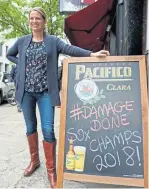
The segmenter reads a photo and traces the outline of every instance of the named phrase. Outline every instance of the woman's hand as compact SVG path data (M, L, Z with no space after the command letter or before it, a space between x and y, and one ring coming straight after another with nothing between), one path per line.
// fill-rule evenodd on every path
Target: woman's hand
M93 53L90 54L90 57L105 57L110 55L109 51L105 50L103 50Z

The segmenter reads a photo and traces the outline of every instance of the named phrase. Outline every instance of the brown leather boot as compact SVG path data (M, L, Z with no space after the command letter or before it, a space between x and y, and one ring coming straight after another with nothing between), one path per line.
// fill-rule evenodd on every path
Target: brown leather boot
M28 136L27 137L29 146L30 156L31 160L29 165L28 166L25 170L24 172L24 176L30 176L40 165L39 157L38 148L38 134L37 132L32 134Z
M49 181L50 181L51 188L56 188L57 175L56 174L56 141L52 143L50 143L43 141L43 146L45 154L46 162L47 172Z

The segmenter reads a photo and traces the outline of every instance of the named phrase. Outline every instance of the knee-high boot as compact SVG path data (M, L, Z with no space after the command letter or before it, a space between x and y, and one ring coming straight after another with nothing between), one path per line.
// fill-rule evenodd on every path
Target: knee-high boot
M31 159L29 164L27 168L26 168L24 172L24 176L30 176L40 165L39 157L38 146L38 134L37 132L32 134L28 136L27 137L29 146L30 156Z
M56 188L57 175L56 174L56 141L52 143L49 143L45 141L43 141L43 146L46 160L46 164L47 170L48 178L50 182L51 188Z

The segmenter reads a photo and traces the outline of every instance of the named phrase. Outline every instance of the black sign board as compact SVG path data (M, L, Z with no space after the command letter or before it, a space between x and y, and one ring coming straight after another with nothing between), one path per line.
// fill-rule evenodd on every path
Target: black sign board
M65 103L62 105L61 120L65 132L62 141L61 138L61 134L62 128L60 128L60 141L59 154L62 154L62 148L63 150L63 161L61 167L65 179L78 180L86 180L87 175L93 183L96 177L101 177L95 182L101 182L105 183L106 178L111 178L112 182L115 178L115 183L136 186L144 186L145 172L145 166L146 160L144 156L144 143L145 137L144 128L145 130L144 119L147 123L147 111L143 113L142 108L147 108L147 99L146 79L145 74L141 75L140 68L144 66L144 74L145 72L145 61L140 62L137 58L131 59L122 58L115 61L110 57L112 60L107 61L89 58L90 59L70 59L65 63L64 61L64 73L68 75L66 81L66 75L63 79L63 95L62 99ZM142 98L146 100L146 104L143 104ZM133 182L126 183L127 179L128 180ZM142 87L142 81L144 84ZM103 182L101 178L104 178Z

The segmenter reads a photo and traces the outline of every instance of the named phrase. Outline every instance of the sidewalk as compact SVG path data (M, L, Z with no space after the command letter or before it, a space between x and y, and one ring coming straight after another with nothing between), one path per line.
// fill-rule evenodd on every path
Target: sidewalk
M40 155L41 165L39 169L30 177L24 177L23 174L24 168L28 165L29 159L29 155L27 142L25 134L25 126L22 113L18 113L16 106L12 107L6 104L0 106L0 188L49 188L49 182L47 176L45 164L45 160L42 145L42 136L40 128L40 124L38 127L39 131L39 143ZM85 183L68 181L64 181L63 188L118 188L121 186L107 185L99 184ZM59 125L60 109L56 108L55 121L55 131L56 137L58 140L59 130ZM37 111L38 119L39 121L39 115Z

